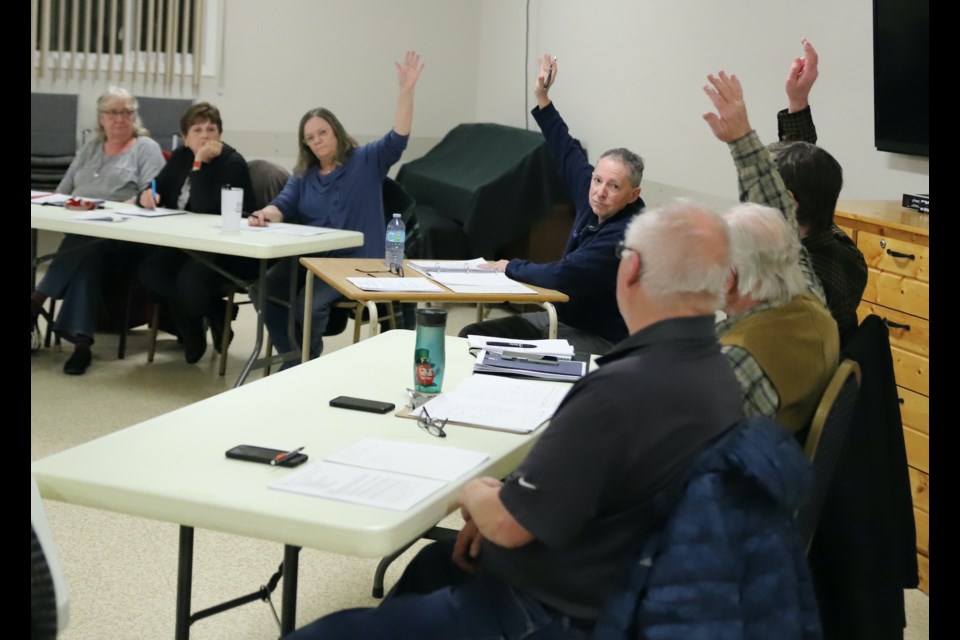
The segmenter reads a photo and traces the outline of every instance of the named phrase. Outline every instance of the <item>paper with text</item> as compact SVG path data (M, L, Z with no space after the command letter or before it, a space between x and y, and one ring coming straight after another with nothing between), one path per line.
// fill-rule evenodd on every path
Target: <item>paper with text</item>
M273 222L266 226L253 226L249 224L249 218L242 220L241 227L242 230L268 233L274 233L286 235L303 236L311 236L334 232L338 230L336 229L297 224L277 222Z
M551 418L568 391L570 387L548 382L475 374L464 380L452 391L442 393L424 404L432 418L439 419L445 418L453 422L521 433L529 433ZM423 407L411 413L418 416Z
M426 278L370 277L348 277L347 280L359 288L365 291L421 292L437 292L442 293L443 289Z
M115 210L122 215L141 217L160 217L186 214L188 211L157 207L153 209L142 208L134 206L130 206Z
M80 213L70 216L71 220L92 221L117 222L121 222L129 219L129 217L117 213L113 213L103 210L98 210L96 211L92 211Z
M406 511L447 484L442 481L328 462L319 462L289 475L269 485L269 488L398 511Z
M408 443L371 438L366 438L349 447L326 457L326 461L441 480L453 481L477 466L489 457L485 453L450 447Z

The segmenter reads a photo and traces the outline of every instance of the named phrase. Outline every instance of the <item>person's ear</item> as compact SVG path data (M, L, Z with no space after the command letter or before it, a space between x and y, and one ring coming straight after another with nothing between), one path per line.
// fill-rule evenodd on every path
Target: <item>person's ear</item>
M642 260L638 251L630 251L627 257L629 261L629 275L627 279L627 283L632 286L638 282L642 273Z
M641 188L639 187L635 187L631 193L631 197L629 201L631 203L635 202L639 197L640 196Z
M728 295L735 292L737 288L738 282L738 278L737 273L735 269L731 267L728 272L728 275L725 284L725 293Z

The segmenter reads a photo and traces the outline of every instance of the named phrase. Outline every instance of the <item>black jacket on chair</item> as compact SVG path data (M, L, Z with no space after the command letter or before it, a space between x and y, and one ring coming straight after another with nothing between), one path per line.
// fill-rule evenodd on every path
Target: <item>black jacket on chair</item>
M851 427L837 466L808 557L817 595L824 635L829 640L871 640L902 639L905 620L903 588L916 588L919 583L914 516L902 426L887 327L881 318L873 314L864 320L844 348L842 355L858 362L862 371L861 390Z

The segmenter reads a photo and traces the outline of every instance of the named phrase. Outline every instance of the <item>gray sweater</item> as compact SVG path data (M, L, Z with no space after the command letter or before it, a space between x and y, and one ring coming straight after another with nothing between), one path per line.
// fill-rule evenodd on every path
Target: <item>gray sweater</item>
M139 192L147 187L164 166L165 161L158 143L149 137L142 136L135 139L134 145L126 151L116 156L106 156L103 151L103 140L92 140L83 146L71 164L55 191L63 194L114 201L124 201L135 197Z

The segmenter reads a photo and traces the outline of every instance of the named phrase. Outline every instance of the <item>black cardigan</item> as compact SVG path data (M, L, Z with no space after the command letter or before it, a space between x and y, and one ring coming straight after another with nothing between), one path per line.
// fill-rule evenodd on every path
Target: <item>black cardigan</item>
M248 213L254 210L253 204L255 200L247 163L243 156L234 148L224 143L221 154L208 163L203 163L198 171L193 172L190 196L185 209L194 213L220 214L221 189L225 186L238 187L244 189L244 199L243 210ZM191 171L194 158L194 152L185 145L174 151L164 167L156 177L157 190L160 197L160 206L168 208L177 208L177 202L184 183Z

